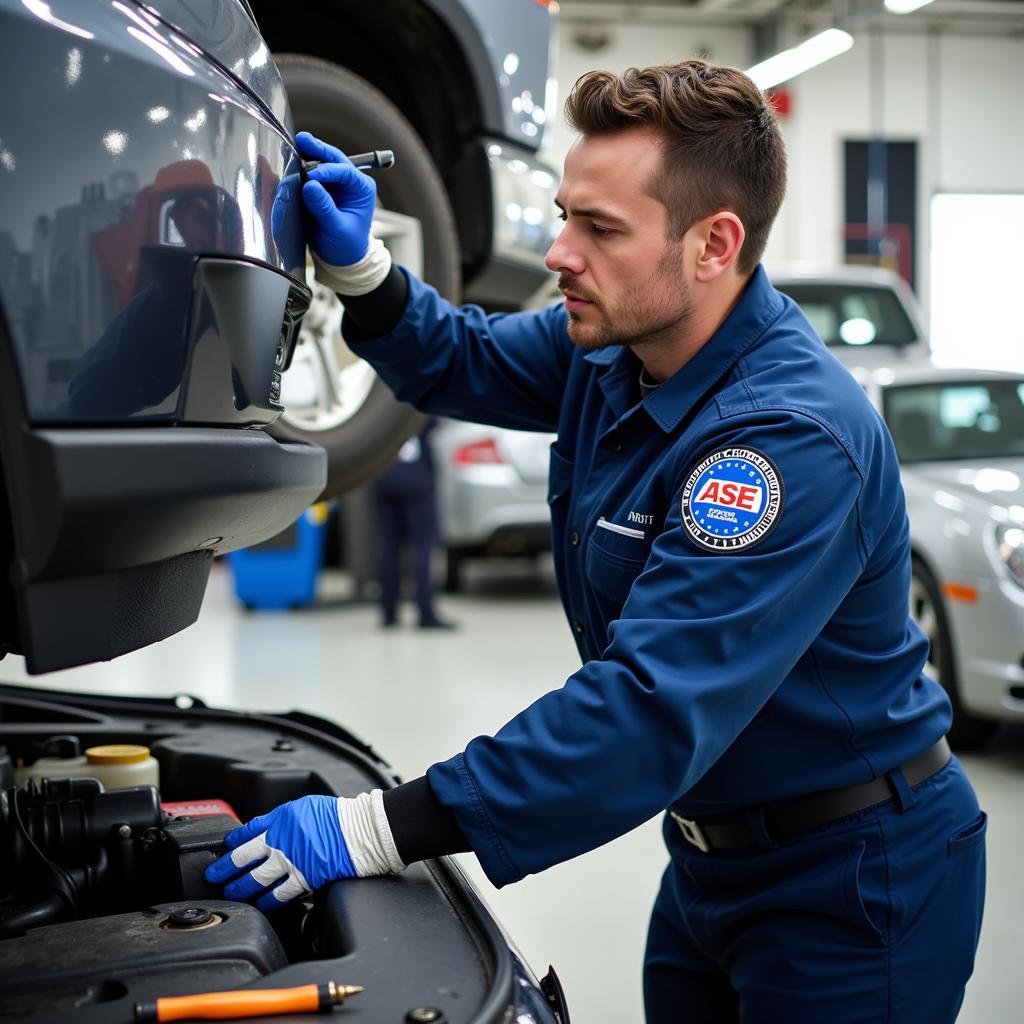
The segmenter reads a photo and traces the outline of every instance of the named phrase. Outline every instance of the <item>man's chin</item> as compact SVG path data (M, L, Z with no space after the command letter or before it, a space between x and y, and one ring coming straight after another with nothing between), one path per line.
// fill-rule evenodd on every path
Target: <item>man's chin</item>
M586 324L580 315L570 312L568 317L567 328L570 339L577 347L587 350L598 350L618 344L617 340L608 330L606 324Z

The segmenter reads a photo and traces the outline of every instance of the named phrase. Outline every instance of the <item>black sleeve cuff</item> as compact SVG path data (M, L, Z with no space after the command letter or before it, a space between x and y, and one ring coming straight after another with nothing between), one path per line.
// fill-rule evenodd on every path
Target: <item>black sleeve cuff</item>
M378 287L365 295L355 296L340 296L344 306L342 333L347 341L369 340L380 337L391 332L403 316L408 298L408 283L404 273L393 263L388 275Z
M406 864L422 860L471 850L453 815L437 799L425 776L383 792L383 803L399 857Z

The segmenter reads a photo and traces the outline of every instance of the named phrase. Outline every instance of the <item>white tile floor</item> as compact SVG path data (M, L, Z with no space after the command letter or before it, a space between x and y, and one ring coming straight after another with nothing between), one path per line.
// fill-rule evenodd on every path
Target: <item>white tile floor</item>
M282 711L298 707L334 718L376 747L406 779L420 774L430 763L460 750L471 736L492 731L541 693L559 684L577 665L576 654L549 576L539 579L510 564L472 574L469 594L443 601L443 610L462 625L457 632L380 631L371 605L342 603L292 614L244 613L234 603L225 567L216 567L199 622L178 636L116 661L31 680L36 685L75 690L152 694L192 693L215 705ZM656 821L601 849L500 891L493 890L468 854L458 858L532 967L541 974L551 962L561 975L576 1024L622 1024L642 1021L640 975L646 920L665 860ZM1019 878L1024 829L1019 792L1024 781L1024 731L1006 730L987 754L964 759L991 817L987 914L977 968L960 1019L963 1024L1010 1024L1021 1020L1019 985L1024 918L1024 889ZM0 662L0 680L29 680L18 658ZM344 581L327 574L321 588L327 598L343 589Z

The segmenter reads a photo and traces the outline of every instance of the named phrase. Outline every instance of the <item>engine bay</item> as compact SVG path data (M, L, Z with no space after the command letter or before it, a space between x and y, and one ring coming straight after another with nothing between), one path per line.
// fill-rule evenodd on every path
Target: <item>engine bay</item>
M102 698L0 685L0 1020L131 1022L134 1003L190 993L335 982L362 986L365 991L340 1011L363 1021L497 1022L513 1019L550 1022L556 1019L536 982L511 950L467 881L447 860L413 865L399 876L338 882L267 915L248 904L227 900L203 878L205 867L224 852L223 838L238 823L306 793L352 795L396 782L384 760L339 726L302 713L263 715L209 709L194 699ZM101 747L140 751L158 773L159 784L106 787L80 753ZM302 1014L275 1019L302 1021Z

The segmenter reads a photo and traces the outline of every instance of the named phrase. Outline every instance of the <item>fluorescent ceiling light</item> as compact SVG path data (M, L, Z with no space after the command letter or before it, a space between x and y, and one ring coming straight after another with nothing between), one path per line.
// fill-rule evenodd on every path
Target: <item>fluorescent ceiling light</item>
M850 34L840 29L831 28L814 36L797 46L783 51L749 68L746 73L761 89L766 89L794 77L847 51L853 46L854 40Z
M912 11L916 11L920 7L924 7L925 4L930 4L933 0L885 0L885 9L891 14L908 14Z

